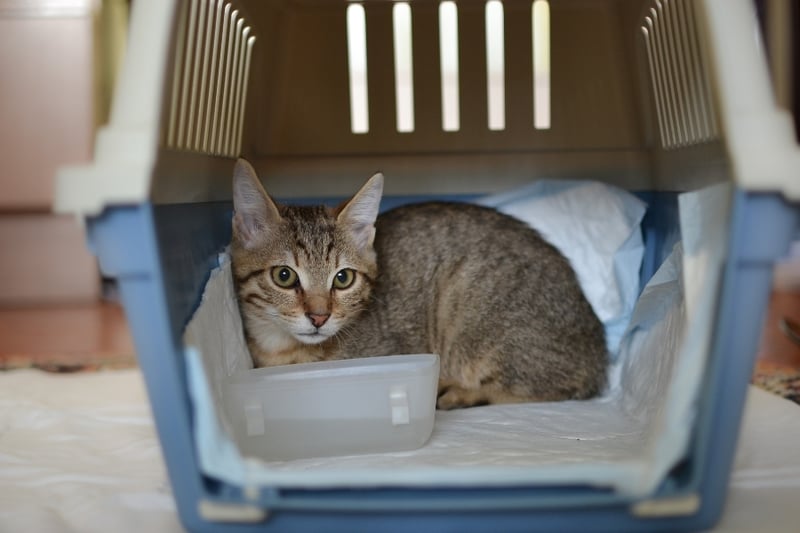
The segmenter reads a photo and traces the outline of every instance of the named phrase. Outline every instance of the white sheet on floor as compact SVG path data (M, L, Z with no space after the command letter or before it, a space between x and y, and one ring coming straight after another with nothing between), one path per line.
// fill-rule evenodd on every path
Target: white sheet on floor
M0 532L101 533L182 532L159 449L139 370L59 375L30 370L0 372ZM800 498L800 406L752 387L749 392L725 513L715 531L730 533L785 533L797 524L796 506Z
M63 375L27 370L0 373L0 532L108 532L179 531L179 525L139 370L132 370Z
M211 275L201 305L186 330L190 391L196 410L196 443L204 473L237 485L264 484L285 487L305 487L434 485L585 484L607 487L632 496L648 494L684 454L694 418L694 407L705 362L724 253L726 224L731 191L724 185L682 196L680 203L687 253L677 248L648 284L637 303L617 361L611 372L611 388L605 396L591 401L492 406L436 414L435 430L428 444L417 451L266 463L243 458L226 430L225 416L219 409L223 377L250 365L243 339L227 261Z

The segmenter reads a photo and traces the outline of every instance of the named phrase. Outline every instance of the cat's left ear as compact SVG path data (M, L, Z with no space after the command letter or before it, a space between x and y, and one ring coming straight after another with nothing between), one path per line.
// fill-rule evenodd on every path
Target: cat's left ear
M378 215L384 180L382 173L375 173L354 197L341 207L337 219L338 223L348 228L357 246L361 249L371 246L374 240L375 230L374 224Z

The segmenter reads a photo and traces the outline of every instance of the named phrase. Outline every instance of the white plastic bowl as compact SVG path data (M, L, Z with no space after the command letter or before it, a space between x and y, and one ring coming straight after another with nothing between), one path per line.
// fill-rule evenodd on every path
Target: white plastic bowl
M416 354L363 358L252 369L227 378L223 385L223 402L235 441L243 455L269 461L289 460L302 458L412 450L420 447L428 441L433 429L439 369L439 356L432 354Z

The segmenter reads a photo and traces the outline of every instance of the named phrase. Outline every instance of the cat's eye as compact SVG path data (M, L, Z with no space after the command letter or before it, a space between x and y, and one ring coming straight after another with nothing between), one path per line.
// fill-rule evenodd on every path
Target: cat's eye
M286 266L277 266L272 268L271 275L273 282L281 288L291 288L298 284L298 277L296 272L292 269Z
M338 272L335 276L333 282L333 287L337 289L346 289L351 286L354 282L356 277L355 271L351 269L343 269Z

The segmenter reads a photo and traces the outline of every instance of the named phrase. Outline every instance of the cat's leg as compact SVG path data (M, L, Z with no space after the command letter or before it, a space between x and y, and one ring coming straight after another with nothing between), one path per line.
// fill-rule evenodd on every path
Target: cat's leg
M319 345L305 345L298 343L286 349L275 352L266 352L260 349L253 341L248 344L255 367L265 367L316 362L322 360L323 353Z
M485 397L480 389L473 389L464 387L458 383L445 381L440 380L439 384L437 402L437 409L444 410L448 410L460 408L480 406L489 404L488 398Z
M438 388L437 409L444 410L482 406L493 404L517 403L542 401L542 398L516 394L504 388L494 380L486 380L477 385L467 386L454 380L440 380Z

